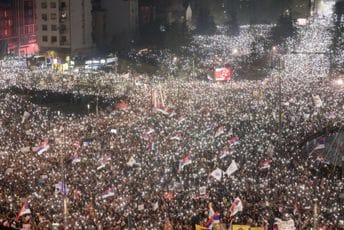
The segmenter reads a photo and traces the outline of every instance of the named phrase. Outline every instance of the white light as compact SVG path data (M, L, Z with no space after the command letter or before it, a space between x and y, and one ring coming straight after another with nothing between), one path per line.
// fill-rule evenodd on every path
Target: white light
M343 79L337 79L336 82L337 85L343 85L344 83Z
M237 54L238 53L238 49L234 48L232 52L233 54Z

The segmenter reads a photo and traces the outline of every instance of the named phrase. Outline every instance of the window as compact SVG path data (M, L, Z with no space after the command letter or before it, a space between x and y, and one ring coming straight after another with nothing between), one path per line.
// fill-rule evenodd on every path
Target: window
M42 20L47 21L48 17L47 18L47 14L42 14L41 16Z
M65 2L61 2L60 4L60 8L65 8L66 7L66 3Z
M41 8L44 9L48 8L47 7L47 2L42 2L41 4Z
M51 25L51 31L57 31L57 25Z
M42 36L42 40L43 42L47 42L48 41L48 37L46 36Z
M60 41L61 45L65 45L67 42L67 37L65 36L61 36Z
M52 36L51 39L51 43L53 43L57 42L57 37L56 36Z
M50 8L56 8L56 2L50 2Z
M57 17L56 13L51 13L50 17L52 21L53 20L56 20L57 18Z
M42 31L47 31L48 30L48 26L46 25L42 25Z

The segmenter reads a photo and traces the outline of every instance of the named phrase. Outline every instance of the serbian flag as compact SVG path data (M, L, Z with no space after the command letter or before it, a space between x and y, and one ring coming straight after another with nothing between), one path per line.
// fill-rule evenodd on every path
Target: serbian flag
M50 148L49 143L48 145L49 139L47 138L41 143L42 144L34 148L34 151L39 155L40 155L46 151Z
M239 143L239 137L236 136L228 139L228 143L231 145L235 145Z
M16 218L16 221L18 221L20 217L27 214L31 214L31 211L30 206L28 202L24 202L24 203L21 208Z
M73 154L73 156L71 156L70 160L72 164L75 164L81 162L81 160L77 153Z
M231 217L235 215L239 212L243 211L243 205L241 199L238 197L236 197L229 210L231 214L230 217L231 215Z
M224 126L219 126L221 127L218 127L215 133L215 138L223 134L224 132Z
M315 146L314 150L318 150L326 148L325 147L325 137L322 137L318 139L316 147Z
M231 78L231 68L229 67L224 67L222 68L215 68L215 71L214 76L216 81L229 81Z
M111 197L115 195L113 190L114 189L110 188L105 191L101 193L101 197L104 199L109 198L107 197Z
M259 167L259 169L269 169L271 166L272 160L263 160L265 161L260 162Z
M181 161L180 159L179 166L179 170L183 170L184 166L188 165L192 163L192 159L190 155L188 153Z
M65 183L61 181L56 184L55 185L55 189L59 192L65 195L67 195L69 193L69 189L66 184L67 183Z
M169 192L169 193L164 194L164 198L169 200L173 199L174 195L173 192Z
M216 211L211 217L206 224L206 225L208 228L209 229L213 229L213 227L215 224L219 224L220 222L220 213Z

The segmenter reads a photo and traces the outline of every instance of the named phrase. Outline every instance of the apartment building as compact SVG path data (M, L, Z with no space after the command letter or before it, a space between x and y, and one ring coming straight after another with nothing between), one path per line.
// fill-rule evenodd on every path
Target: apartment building
M90 53L93 47L92 34L92 9L91 0L37 0L37 38L39 46L42 52L52 50L59 53L75 55L84 55Z
M24 56L32 54L38 51L38 47L36 41L35 1L33 0L2 0L0 3L0 53L5 54L11 54L20 55Z

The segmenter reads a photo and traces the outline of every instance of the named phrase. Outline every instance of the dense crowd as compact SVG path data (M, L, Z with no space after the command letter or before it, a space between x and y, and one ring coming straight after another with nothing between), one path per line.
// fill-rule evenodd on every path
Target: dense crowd
M276 218L285 220L292 219L298 229L312 229L314 222L314 207L318 206L317 223L324 229L343 229L344 207L339 195L344 192L343 177L338 168L324 158L323 137L313 140L307 139L327 127L342 133L344 121L344 90L336 81L327 77L330 64L326 55L306 55L288 53L277 56L285 64L272 70L271 75L262 81L235 81L228 84L168 79L162 82L148 82L141 79L124 78L117 82L118 76L111 74L99 76L101 86L115 80L119 91L113 89L99 92L99 88L75 89L72 84L82 76L55 78L53 73L27 71L23 65L15 66L18 60L13 59L2 62L0 104L0 158L0 220L3 226L21 227L24 223L30 224L32 228L51 229L54 223L65 224L71 229L190 229L196 224L205 224L209 218L208 202L214 203L212 209L219 213L222 224L244 223L253 226L265 226L271 230ZM11 86L59 91L74 91L78 94L100 94L112 101L111 105L97 114L69 115L30 103L27 98L11 93ZM325 51L332 40L326 29L331 23L330 17L314 18L314 25L299 31L298 39L288 41L293 50L303 48L311 52ZM244 209L231 217L230 208L235 198L240 198ZM21 213L22 204L29 204L29 213ZM41 83L49 75L56 84ZM64 202L67 202L67 218L64 220ZM237 166L237 170L228 170L233 163ZM119 102L117 98L124 95L125 99ZM299 145L307 142L305 148ZM310 37L314 40L308 43Z

